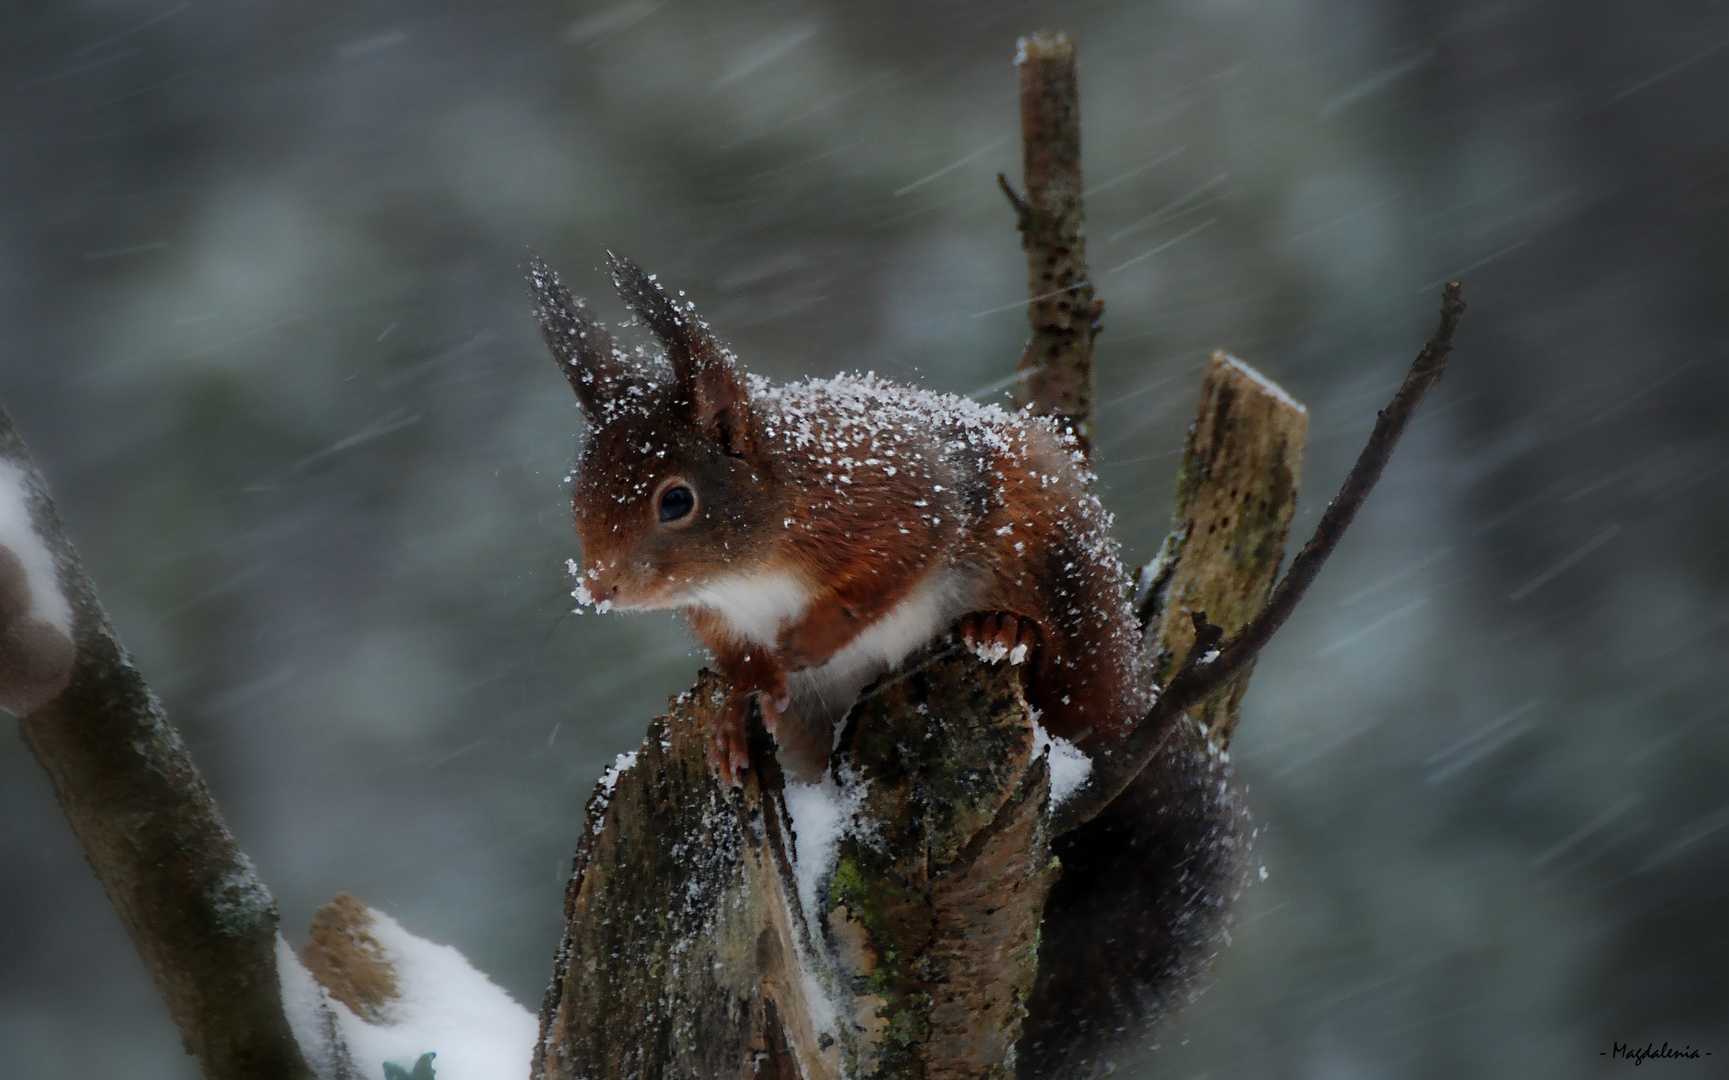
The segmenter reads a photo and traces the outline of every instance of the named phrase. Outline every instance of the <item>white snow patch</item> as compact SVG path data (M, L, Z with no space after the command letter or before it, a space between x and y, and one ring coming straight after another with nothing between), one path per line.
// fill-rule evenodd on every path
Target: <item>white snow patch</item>
M1063 738L1051 735L1035 720L1033 754L1034 758L1042 751L1049 750L1048 766L1050 770L1051 804L1054 808L1066 800L1089 777L1093 764L1092 759L1073 743Z
M22 564L31 593L30 614L54 627L68 638L72 638L72 609L60 587L52 556L33 524L28 504L24 470L9 462L0 462L0 545L12 551Z
M386 1060L409 1070L423 1053L436 1052L434 1065L439 1080L483 1080L527 1076L539 1025L535 1016L474 967L453 947L435 944L408 933L391 917L372 909L373 922L367 928L395 970L400 997L389 1006L387 1024L369 1024L321 989L285 941L278 937L277 955L285 1014L308 1062L325 1076L334 1075L334 1053L330 1043L328 1016L333 1022L358 1076L381 1077Z
M316 1076L323 1080L339 1075L338 1054L331 1038L335 1028L335 1009L344 1008L334 1003L301 963L291 946L278 933L275 948L283 1010L303 1057Z
M1168 568L1173 556L1171 545L1167 542L1151 560L1140 568L1134 580L1135 592L1133 607L1138 611L1146 601L1148 594Z
M798 967L813 1028L819 1033L835 1037L839 1030L837 1009L821 978L814 969L812 960L801 947L798 951Z
M818 892L822 881L832 870L839 841L856 814L864 793L863 784L840 785L827 774L818 782L809 784L788 780L783 796L795 837L794 862L800 902L808 917L822 910Z
M976 641L971 644L970 650L977 658L986 663L995 664L1006 662L1012 666L1017 666L1025 663L1029 655L1029 647L1024 643L1017 643L1011 647L997 640L991 641Z
M1306 412L1306 407L1294 399L1280 386L1252 367L1227 354L1225 360L1238 371L1250 379L1275 399L1299 412Z
M1010 649L999 641L990 641L975 641L971 646L972 654L982 661L989 664L997 664L1009 659Z
M566 568L571 577L577 579L577 583L570 593L571 597L577 602L578 607L572 610L572 614L583 614L583 608L593 606L596 602L587 585L580 567L575 559L566 559Z
M603 774L598 783L600 788L607 797L611 796L621 775L635 766L638 759L638 751L633 750L618 755L613 763Z
M820 893L835 864L839 840L856 824L857 813L865 791L865 784L850 780L840 784L827 774L818 783L787 782L782 794L794 836L793 861L799 903L808 921L824 909ZM796 957L812 1022L817 1031L837 1035L839 1031L839 1012L828 988L834 973L833 957L813 957L801 946Z

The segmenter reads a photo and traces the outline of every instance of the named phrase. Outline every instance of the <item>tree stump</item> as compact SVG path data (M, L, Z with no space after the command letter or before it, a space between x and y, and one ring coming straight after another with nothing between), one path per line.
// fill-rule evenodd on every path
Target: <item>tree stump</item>
M1006 1077L1033 975L1039 914L1054 873L1043 825L1050 779L1015 667L989 666L945 644L866 694L849 719L830 777L820 786L794 785L800 819L788 814L788 787L759 731L753 771L741 791L724 791L706 762L707 730L722 697L718 679L706 672L597 787L567 893L567 929L543 1011L536 1079L648 1077Z

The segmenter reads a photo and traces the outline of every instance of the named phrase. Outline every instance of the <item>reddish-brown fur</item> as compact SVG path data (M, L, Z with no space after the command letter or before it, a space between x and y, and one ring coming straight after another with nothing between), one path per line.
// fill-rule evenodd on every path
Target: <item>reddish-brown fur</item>
M672 375L659 377L624 358L607 333L543 266L533 270L539 320L591 423L574 498L585 561L584 585L593 601L631 608L679 606L733 688L715 735L714 761L729 781L745 766L744 727L750 701L759 700L772 731L800 687L820 698L829 671L844 691L865 656L891 663L915 646L889 633L904 624L913 635L932 617L942 621L924 634L939 633L957 618L970 644L1029 647L1027 690L1048 731L1094 750L1119 741L1146 705L1124 575L1107 533L1108 522L1072 449L1044 422L869 379L751 388L705 326L627 262L612 266L621 292L667 346ZM659 493L681 484L695 491L696 509L681 521L658 520ZM809 704L817 731L803 736L821 765L832 716ZM775 588L806 601L776 620ZM772 637L742 628L757 617L775 626Z

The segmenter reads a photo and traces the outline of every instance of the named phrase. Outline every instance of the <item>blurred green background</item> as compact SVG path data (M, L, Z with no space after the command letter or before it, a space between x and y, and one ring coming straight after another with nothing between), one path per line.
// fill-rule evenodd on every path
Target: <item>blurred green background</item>
M1729 214L1729 21L1724 4L1333 0L1049 3L437 0L15 2L0 12L0 395L28 439L124 638L187 739L298 942L316 905L346 889L465 954L533 1009L549 975L570 855L591 783L702 662L674 616L570 616L562 561L575 554L566 496L579 415L530 322L519 266L531 246L615 315L598 262L610 246L685 289L752 370L780 379L864 369L965 394L1011 373L1023 335L1024 262L994 173L1019 174L1014 39L1041 26L1066 29L1080 44L1091 263L1107 309L1099 350L1099 484L1131 560L1157 548L1204 356L1224 346L1279 380L1313 409L1302 535L1433 323L1440 281L1462 273L1470 306L1450 372L1311 598L1261 662L1236 744L1268 877L1248 893L1213 989L1121 1065L1131 1077L1571 1077L1621 1075L1614 1042L1692 1044L1715 1057L1664 1064L1678 1076L1723 1076L1729 1061ZM10 738L0 755L0 1078L193 1077L196 1073L28 753Z

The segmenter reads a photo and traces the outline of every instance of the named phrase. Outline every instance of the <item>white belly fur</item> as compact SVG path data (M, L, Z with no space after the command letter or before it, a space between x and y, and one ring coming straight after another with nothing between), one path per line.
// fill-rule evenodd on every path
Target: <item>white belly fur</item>
M838 720L851 706L862 689L880 675L897 667L905 658L948 628L959 616L970 610L977 591L971 576L950 568L933 571L904 599L821 666L789 675L789 689L803 713L812 719Z
M686 602L701 605L718 613L741 638L772 647L777 641L780 628L803 614L810 602L811 591L798 576L783 571L750 575L726 576L714 580L692 592Z
M977 594L976 578L957 569L945 568L931 571L905 599L865 629L823 665L789 674L787 687L803 723L831 725L841 720L864 687L949 627L960 616L971 610ZM773 647L783 626L798 619L809 606L812 591L797 575L779 572L719 578L692 592L686 602L703 605L720 615L740 638Z
M896 666L908 655L928 642L968 610L976 590L967 576L957 571L944 569L932 572L901 602L855 637L850 643L816 671L838 680L869 670L872 677Z

